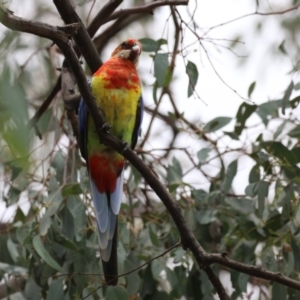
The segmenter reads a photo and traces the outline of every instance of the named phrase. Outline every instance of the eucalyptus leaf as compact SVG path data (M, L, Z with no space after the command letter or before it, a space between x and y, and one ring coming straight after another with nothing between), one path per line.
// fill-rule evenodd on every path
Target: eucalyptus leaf
M197 156L200 163L204 163L208 157L209 153L212 150L209 148L203 148L197 152Z
M160 46L160 44L156 41L152 39L148 38L144 38L139 40L141 42L142 46L144 52L154 52L158 51L158 50Z
M155 56L154 63L154 74L157 81L157 83L159 87L163 87L164 86L168 68L169 66L168 58L168 54L166 53L159 53Z
M282 101L282 113L285 114L285 109L290 99L290 97L294 88L294 84L292 80L291 82L287 88L284 94Z
M127 291L123 288L125 287L117 286L108 286L106 293L106 295L105 299L108 300L128 300L129 298Z
M245 128L245 125L248 118L256 111L257 107L257 105L252 105L245 102L241 104L236 115L236 122L234 130L234 133L238 135L239 136Z
M237 160L233 160L229 165L227 169L223 183L221 189L226 193L230 190L234 177L236 176L238 163L237 164Z
M189 80L188 89L188 97L190 97L194 92L198 79L199 74L198 71L197 67L193 62L189 61L186 67L186 72L188 76Z
M295 126L292 130L291 129L288 133L288 135L291 137L300 139L300 125Z
M255 88L256 84L255 80L254 82L252 82L248 89L248 97L250 98Z
M58 271L63 272L63 270L59 264L55 261L46 249L39 235L36 235L33 239L32 243L34 248L39 255L49 266Z
M52 282L49 288L49 291L46 300L54 300L52 299L58 300L62 300L64 299L64 295L63 284L62 280L59 279Z
M214 132L220 129L228 124L232 119L233 118L227 117L218 117L210 121L204 126L203 130L206 132Z

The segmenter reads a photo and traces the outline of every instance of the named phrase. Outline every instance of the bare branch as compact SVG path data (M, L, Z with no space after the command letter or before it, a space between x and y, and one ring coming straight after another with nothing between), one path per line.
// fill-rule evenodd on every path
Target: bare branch
M76 93L75 94L75 89L76 81L73 75L70 71L68 66L67 65L66 60L63 64L62 73L62 84L61 84L63 100L66 108L69 110L75 109L78 107L81 96L80 94Z
M117 19L121 17L130 15L143 13L144 14L148 13L152 13L153 9L163 6L173 6L188 5L189 0L166 0L164 1L157 1L140 6L135 7L126 9L121 9L111 14L112 15L108 18L107 18L106 22Z
M57 27L51 26L47 24L39 22L35 22L23 19L15 16L8 10L1 5L0 6L0 17L1 23L12 30L14 30L33 34L42 37L66 43L70 42L69 41L69 37L77 32L81 25L77 23L68 25L68 27L66 30L61 27Z
M138 20L144 16L144 14L133 14L135 15L125 16L121 18L120 18L109 27L103 32L96 37L95 37L93 41L97 49L98 53L101 53L104 47L112 37L132 23Z
M139 270L153 261L161 257L162 257L169 252L175 248L179 247L182 244L179 242L177 243L162 253L154 257L147 261L143 264L138 267L127 272L123 273L117 276L119 277L117 278L122 277L128 275ZM106 283L94 290L83 298L81 299L86 299L93 294L99 289L108 284Z
M294 6L287 9L282 10L278 11L270 12L262 12L256 11L252 13L246 14L244 15L233 19L217 25L211 27L202 35L204 36L210 32L212 30L218 27L226 25L231 23L242 19L248 17L256 15L264 16L279 15L283 14L296 10L300 7L300 4L298 4Z
M92 73L96 72L102 64L102 62L95 47L90 38L89 34L86 29L81 20L71 5L69 0L55 0L53 1L56 6L62 18L66 24L77 23L81 25L76 35L74 35L74 39L77 45L80 49L81 53L85 59Z
M270 281L274 281L280 283L284 285L300 291L300 282L287 277L278 272L277 273L269 271L258 266L247 265L230 259L228 258L226 252L222 254L207 254L208 261L211 263L217 263L227 267L234 270L250 275L256 277L265 279Z
M87 30L90 36L93 37L97 31L101 26L102 25L107 22L107 20L112 13L123 1L124 0L110 0L110 1L103 6L103 7L95 17L88 27Z

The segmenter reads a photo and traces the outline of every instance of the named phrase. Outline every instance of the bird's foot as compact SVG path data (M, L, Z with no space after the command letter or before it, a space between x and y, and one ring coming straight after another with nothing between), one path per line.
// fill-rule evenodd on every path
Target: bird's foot
M102 131L106 131L104 132L108 133L111 127L111 125L109 123L105 122L100 129Z
M127 149L128 151L129 146L127 142L123 141L122 142L122 149L121 153L123 154Z

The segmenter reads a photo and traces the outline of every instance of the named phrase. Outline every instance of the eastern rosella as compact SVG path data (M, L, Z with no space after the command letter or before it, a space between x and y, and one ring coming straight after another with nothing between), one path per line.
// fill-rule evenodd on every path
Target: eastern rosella
M120 209L123 187L124 165L125 161L124 157L115 151L100 143L94 123L83 100L81 100L79 111L79 137L81 154L86 161L89 174L91 193L94 205L97 222L100 250L101 259L106 283L110 285L116 285L118 281L117 238L117 217ZM136 144L140 130L143 113L143 102L140 82L136 68L142 48L140 42L134 39L128 39L117 47L113 52L109 60L102 65L95 73L92 78L91 84L91 88L97 104L101 110L105 120L111 127L110 132L115 136L127 143L133 149Z

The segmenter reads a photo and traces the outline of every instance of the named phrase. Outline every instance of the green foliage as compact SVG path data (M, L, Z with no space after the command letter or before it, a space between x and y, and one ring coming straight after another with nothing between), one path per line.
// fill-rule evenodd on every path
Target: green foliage
M227 125L232 119L233 118L227 117L218 117L212 120L207 123L206 124L203 129L206 132L212 132L216 131L221 128Z
M248 97L250 98L255 88L256 84L255 80L254 82L252 82L248 89Z
M167 44L167 41L164 39L160 39L156 41L152 39L148 38L143 38L139 40L141 42L142 46L144 52L156 52L160 49L161 45L166 44Z
M198 79L198 71L197 67L193 62L189 61L186 67L186 72L188 76L189 80L188 89L188 97L190 97L194 92Z
M167 85L168 83L166 78L169 65L168 60L168 54L166 53L157 53L154 59L154 74L156 78L158 87L162 87Z

